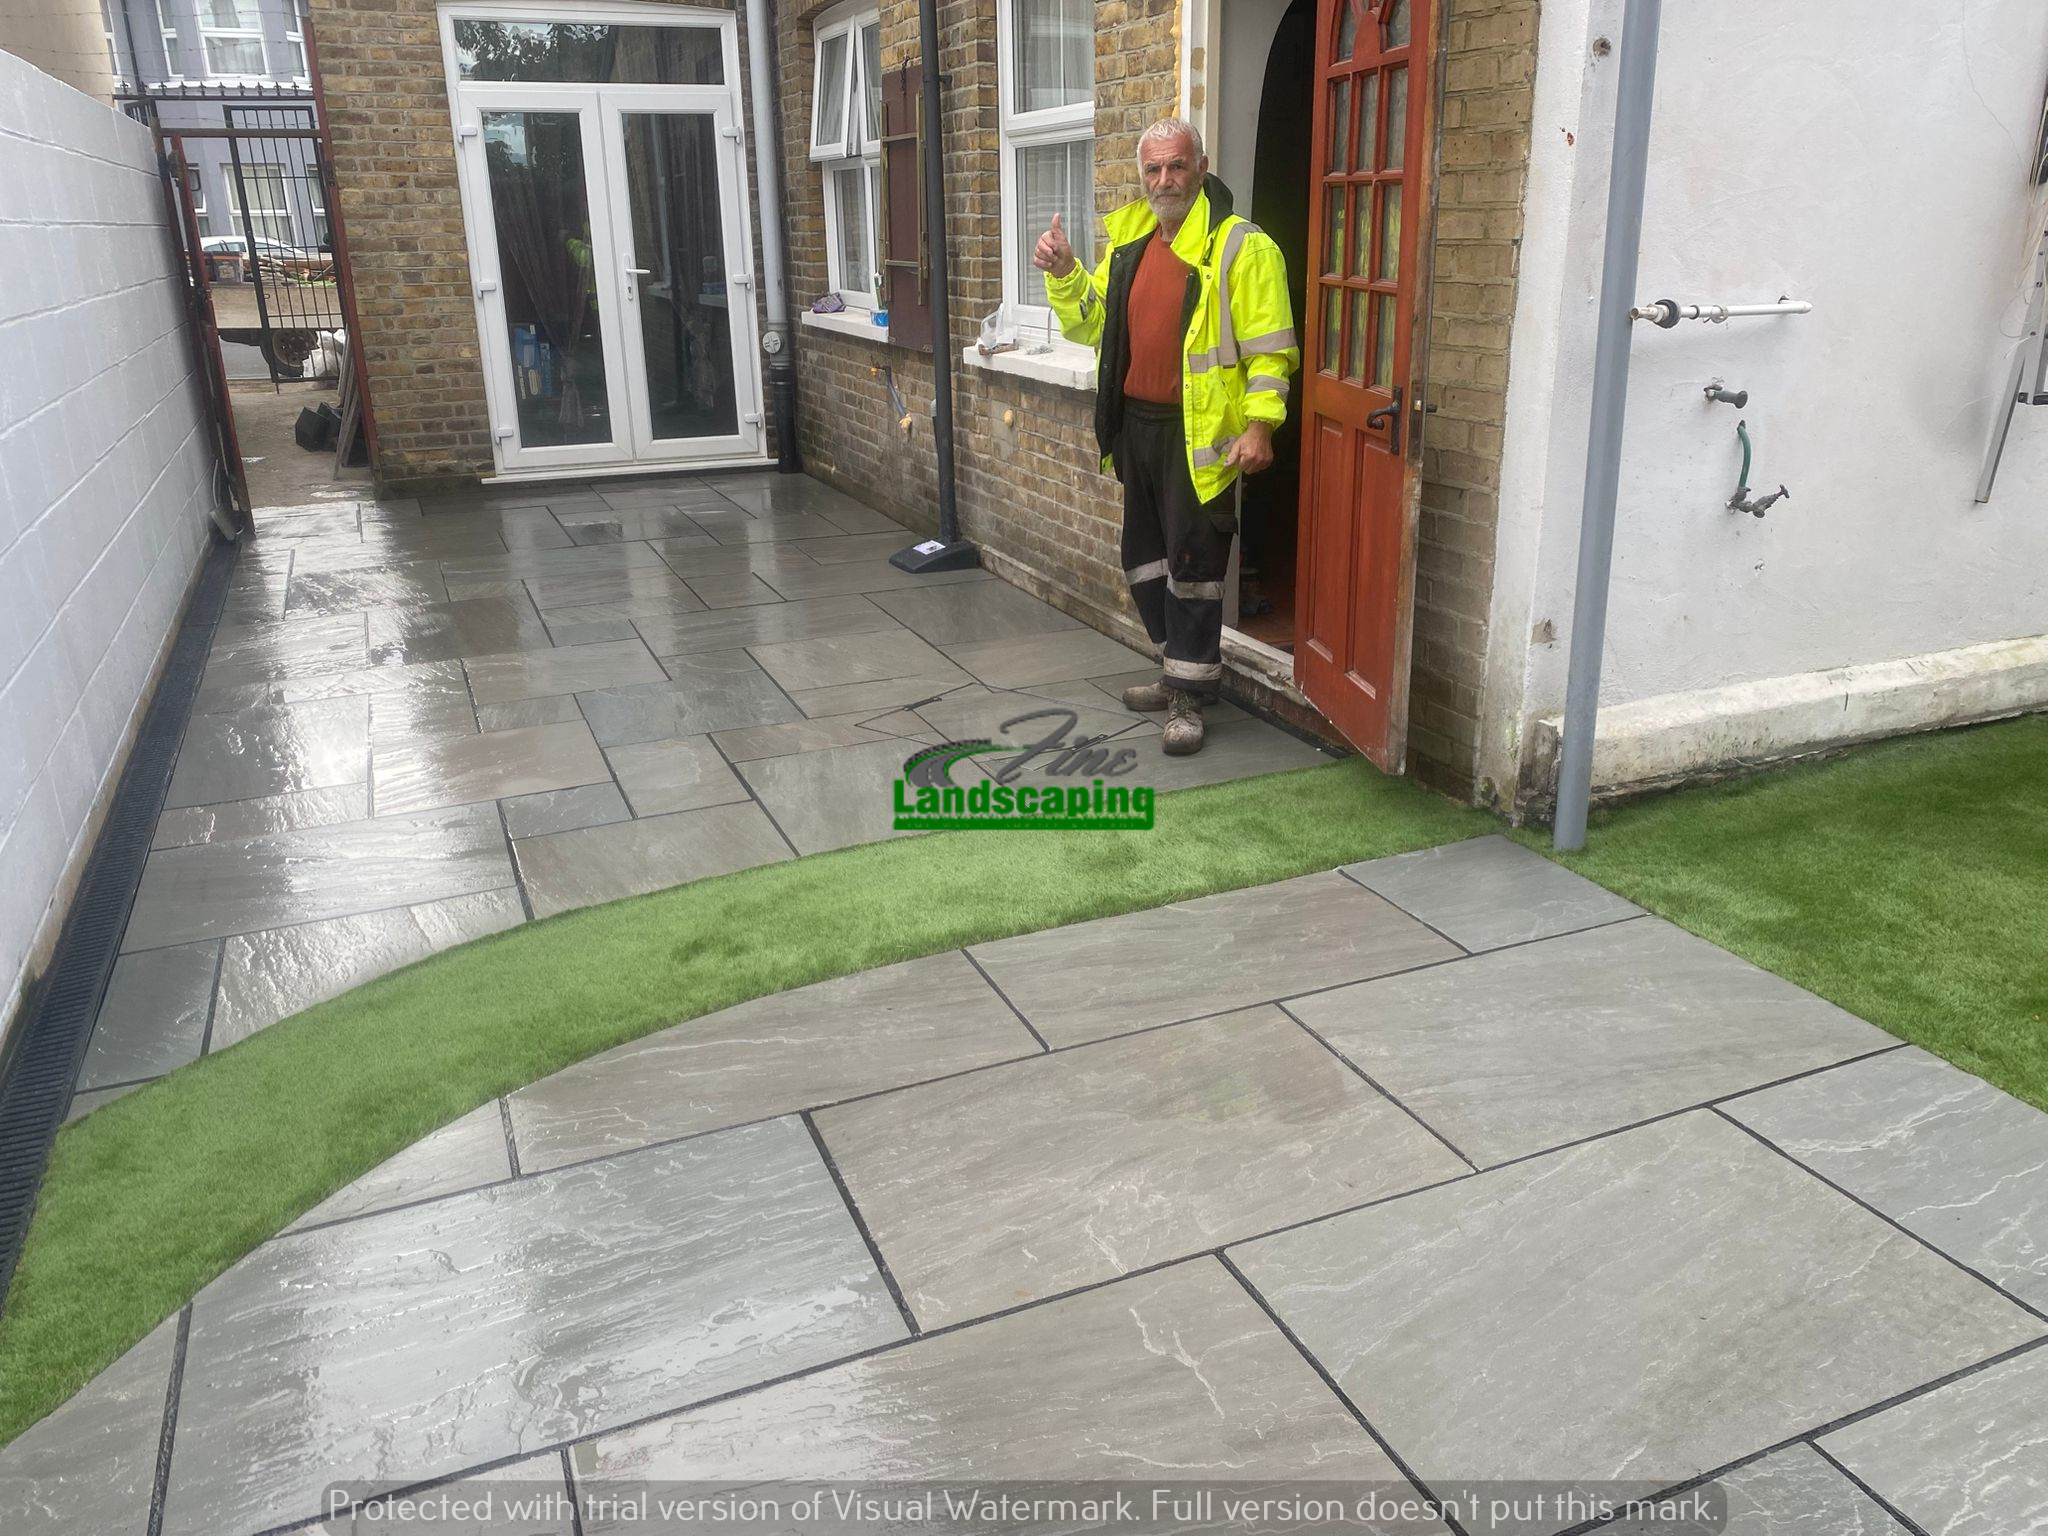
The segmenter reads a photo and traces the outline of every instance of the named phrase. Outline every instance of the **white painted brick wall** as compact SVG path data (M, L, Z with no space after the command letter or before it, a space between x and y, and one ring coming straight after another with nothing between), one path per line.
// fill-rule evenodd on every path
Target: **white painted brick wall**
M147 130L13 57L0 52L0 1029L16 1014L24 986L42 967L143 705L144 696L206 544L211 463L181 301L182 280L165 230L162 194Z

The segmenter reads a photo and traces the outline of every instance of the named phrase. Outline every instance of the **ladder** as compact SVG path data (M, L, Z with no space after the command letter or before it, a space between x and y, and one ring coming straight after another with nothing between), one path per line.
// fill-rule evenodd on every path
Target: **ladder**
M2010 376L1997 414L1975 498L1979 504L1989 500L2017 404L2048 405L2048 330L2044 330L2044 306L2048 306L2048 232L2044 232L2035 260L2023 338L2012 363Z

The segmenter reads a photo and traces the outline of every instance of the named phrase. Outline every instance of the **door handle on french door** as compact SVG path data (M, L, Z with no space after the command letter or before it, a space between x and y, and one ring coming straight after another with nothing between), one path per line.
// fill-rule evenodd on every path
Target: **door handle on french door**
M1396 384L1392 390L1392 399L1389 405L1368 414L1364 424L1369 430L1385 426L1388 430L1388 451L1397 456L1401 453L1404 388Z

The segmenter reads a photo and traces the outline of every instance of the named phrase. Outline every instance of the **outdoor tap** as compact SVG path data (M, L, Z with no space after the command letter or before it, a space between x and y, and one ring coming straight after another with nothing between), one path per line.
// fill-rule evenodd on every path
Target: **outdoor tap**
M1781 499L1789 499L1789 491L1781 484L1777 491L1754 498L1750 498L1740 493L1728 503L1730 510L1746 512L1760 519L1764 516L1767 509Z
M1746 407L1748 400L1747 390L1731 391L1725 388L1718 380L1705 387L1704 393L1708 403L1726 403L1738 408Z

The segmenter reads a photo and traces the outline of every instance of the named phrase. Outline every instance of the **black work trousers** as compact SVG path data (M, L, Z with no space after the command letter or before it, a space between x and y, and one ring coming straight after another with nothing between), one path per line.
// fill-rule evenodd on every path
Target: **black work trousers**
M1114 457L1125 489L1121 556L1132 596L1150 638L1162 649L1164 684L1208 700L1218 696L1222 675L1220 648L1224 583L1236 528L1234 486L1206 504L1201 501L1191 480L1181 406L1128 400Z

